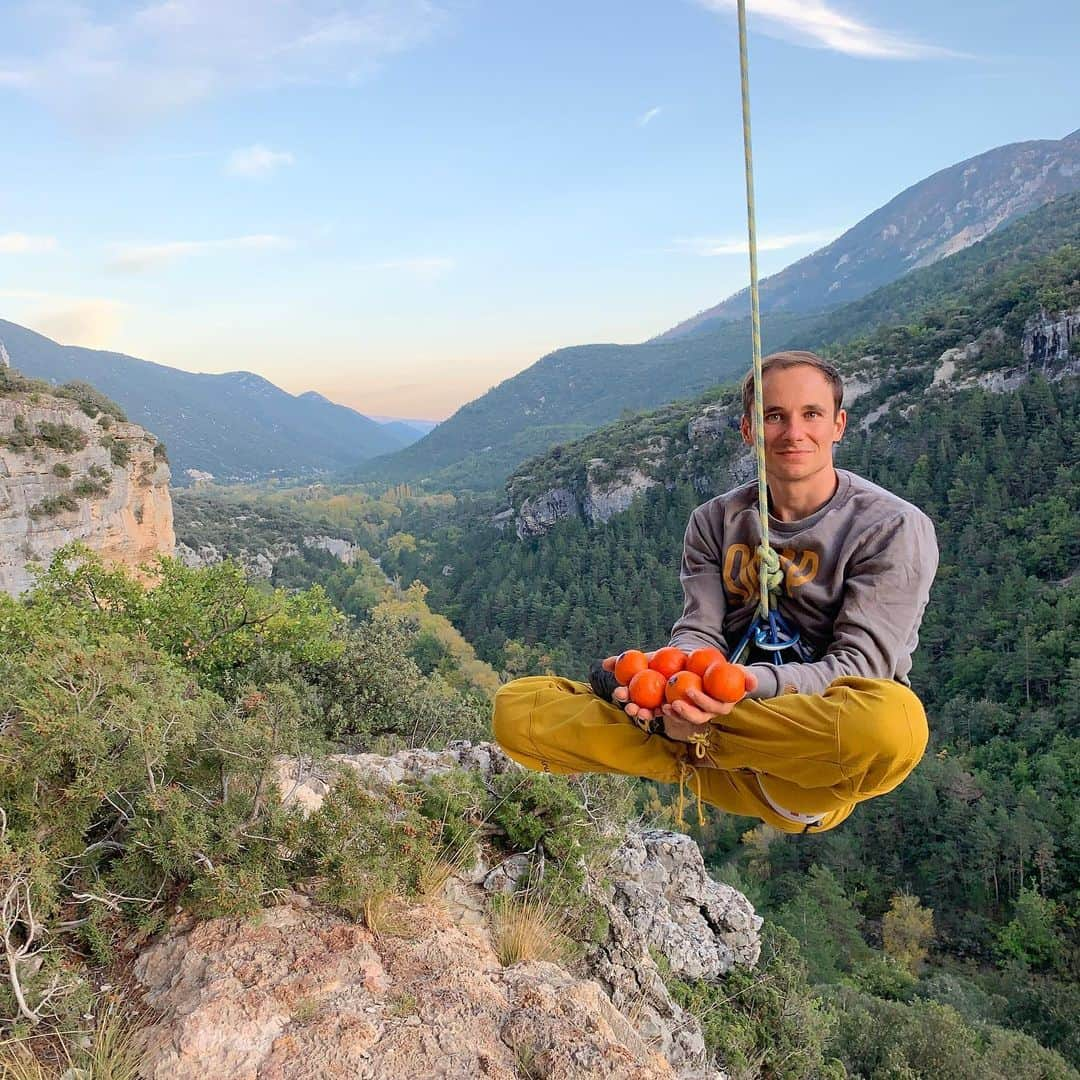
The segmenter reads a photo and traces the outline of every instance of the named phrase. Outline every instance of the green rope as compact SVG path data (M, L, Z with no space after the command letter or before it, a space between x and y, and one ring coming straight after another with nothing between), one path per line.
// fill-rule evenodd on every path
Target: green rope
M761 355L760 315L751 132L748 62L745 0L738 0L738 22L748 235L754 384L754 402L753 423L758 485L758 508L762 540L758 550L759 561L760 611L762 617L767 617L771 606L770 597L781 585L783 577L779 556L770 543L765 451Z

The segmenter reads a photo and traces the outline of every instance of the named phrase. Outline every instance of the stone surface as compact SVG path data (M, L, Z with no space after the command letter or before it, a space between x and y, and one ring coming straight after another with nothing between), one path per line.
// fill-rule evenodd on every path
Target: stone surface
M637 1032L595 981L578 978L547 962L522 963L504 970L497 961L485 927L456 924L447 912L435 906L416 906L403 913L410 928L409 937L378 936L311 907L301 896L248 920L217 919L190 928L178 926L140 956L134 972L160 1019L141 1034L146 1051L145 1075L152 1080L202 1080L207 1077L235 1080L397 1080L414 1077L514 1080L524 1074L579 1080L662 1080L680 1075Z
M1043 311L1025 323L1021 346L1026 365L1042 368L1067 364L1071 361L1080 363L1080 358L1071 354L1070 347L1074 341L1080 341L1080 308L1052 316Z
M158 439L135 424L113 421L106 430L70 400L43 395L18 394L0 398L0 441L13 436L17 419L32 433L43 423L77 428L87 440L84 449L59 450L40 444L20 451L0 444L0 590L16 595L32 585L28 562L47 564L57 549L76 540L87 545L108 561L136 568L152 562L159 553L173 554L175 542L168 464L153 455ZM67 494L76 499L77 509L34 515L30 512L46 501ZM110 438L128 448L129 461L116 466L102 438ZM75 496L74 489L79 482L96 482L108 487L103 493ZM70 475L57 475L56 466L68 471Z
M579 501L573 492L566 488L554 488L524 501L517 513L516 522L516 531L519 539L544 535L557 521L574 516L580 513Z
M590 951L586 966L612 1005L650 1047L659 1052L681 1080L710 1080L719 1075L709 1067L699 1022L673 1002L660 975L653 953L664 955L674 973L689 979L719 977L736 965L753 967L759 958L761 920L743 895L709 877L696 842L682 834L659 830L631 831L609 859L606 890L600 895L610 926L608 938ZM369 784L384 785L425 778L456 768L476 769L484 779L518 767L495 744L456 742L444 750L412 749L387 757L371 754L339 755L320 765L297 759L279 759L279 783L285 803L299 805L305 814L317 810L331 785L335 769L352 768ZM489 868L482 859L448 881L442 903L459 927L485 925L486 894L512 892L538 866L530 854L518 853ZM589 1048L583 1057L563 1057L560 1050L551 1060L572 1071L543 1073L554 1076L595 1075L573 1069L606 1068ZM550 985L536 991L546 1001Z
M600 482L594 478L595 468L590 470L581 504L583 516L592 523L604 523L616 514L626 510L638 495L657 485L659 481L636 468L620 470L614 479Z

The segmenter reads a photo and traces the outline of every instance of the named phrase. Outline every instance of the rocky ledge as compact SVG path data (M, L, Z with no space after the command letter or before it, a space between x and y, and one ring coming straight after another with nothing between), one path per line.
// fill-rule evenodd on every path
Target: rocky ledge
M716 1080L723 1075L708 1065L700 1025L671 999L653 957L663 954L675 975L706 979L758 961L760 919L744 896L708 877L697 844L680 833L633 831L612 855L603 900L611 927L606 939L592 950L579 974L539 960L502 967L495 954L485 915L489 893L512 890L529 869L529 855L516 855L492 865L483 858L448 881L441 897L407 909L407 935L379 935L318 908L295 893L254 919L177 923L137 961L135 974L159 1020L144 1032L147 1076L171 1080L221 1075L244 1080L312 1080L316 1078L489 1077L508 1080L525 1075L577 1078ZM318 808L340 770L349 769L376 788L459 768L479 770L486 777L518 768L496 746L461 744L444 751L410 750L392 756L340 755L317 767L305 761L279 761L279 783L283 799L309 813Z

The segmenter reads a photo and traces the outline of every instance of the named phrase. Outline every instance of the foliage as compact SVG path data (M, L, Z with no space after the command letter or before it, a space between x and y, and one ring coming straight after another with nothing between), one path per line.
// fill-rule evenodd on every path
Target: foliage
M79 508L77 500L71 492L64 492L43 499L29 509L28 514L33 519L52 517L67 512L75 511Z
M892 899L888 910L882 918L882 937L885 954L911 973L916 974L921 970L934 935L933 910L923 908L918 897L898 892Z
M67 453L84 449L88 442L87 437L81 429L65 422L55 423L43 421L37 424L37 439L44 445L52 449Z
M754 970L737 967L716 981L675 978L662 958L657 959L674 1000L700 1020L708 1051L721 1067L737 1076L768 1076L780 1080L840 1080L846 1075L838 1062L827 1056L827 1039L835 1021L810 988L797 941L781 928L766 924L762 931L762 959Z
M829 988L826 998L838 1019L828 1043L828 1051L839 1057L851 1076L870 1076L962 1080L1075 1080L1078 1074L1060 1055L1040 1045L1031 1037L992 1025L971 1025L951 1006L919 999L910 1004L884 1001L844 986Z
M420 814L415 796L396 786L378 794L364 786L350 769L341 771L319 810L290 832L290 840L301 854L296 862L299 873L317 882L317 898L355 918L376 909L389 898L416 894L424 867L432 862L436 856L434 823Z

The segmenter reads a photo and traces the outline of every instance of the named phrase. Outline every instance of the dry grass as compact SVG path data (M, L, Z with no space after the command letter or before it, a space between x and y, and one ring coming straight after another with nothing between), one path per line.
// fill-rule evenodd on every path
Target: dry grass
M376 938L387 937L413 937L413 929L403 910L401 898L388 891L381 891L372 894L365 899L363 905L363 914L364 924Z
M57 1070L46 1067L34 1054L30 1048L28 1038L14 1038L0 1042L0 1080L57 1080L60 1074Z
M142 1055L136 1040L137 1029L135 1020L122 1014L115 1003L110 1003L98 1012L90 1046L86 1053L84 1067L89 1068L93 1080L137 1080Z
M88 1032L67 1032L44 1035L16 1037L0 1041L0 1080L58 1080L62 1077L86 1077L90 1080L138 1080L142 1054L137 1046L135 1021L121 1013L115 1002L110 1002L98 1011L93 1029ZM56 1063L45 1063L33 1051L34 1044Z
M491 933L494 950L501 964L509 966L515 963L540 960L560 964L564 962L570 951L570 944L562 929L563 921L560 912L544 897L526 894L522 897L500 898L493 908L491 920Z

